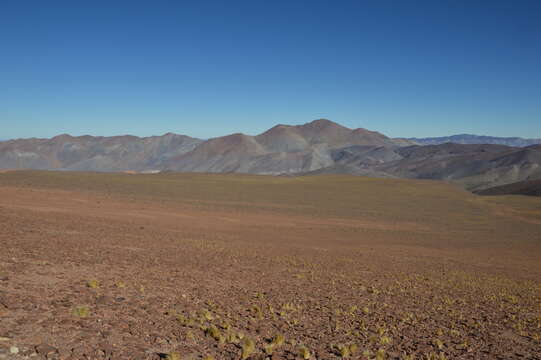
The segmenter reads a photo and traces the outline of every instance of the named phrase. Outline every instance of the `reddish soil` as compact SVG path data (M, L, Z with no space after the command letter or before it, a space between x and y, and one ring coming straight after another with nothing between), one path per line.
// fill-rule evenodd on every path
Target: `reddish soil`
M244 208L239 202L209 205L209 201L165 201L147 196L117 196L96 191L65 190L35 186L0 185L0 359L44 358L49 359L157 359L161 358L200 359L210 356L216 359L239 359L247 338L255 341L255 349L248 359L336 359L342 357L363 359L541 359L541 226L533 218L507 217L502 204L483 203L488 215L476 227L389 218L384 214L367 218L305 214L289 211L286 203ZM269 345L278 333L285 337L284 344ZM465 195L465 201L477 202L476 197Z

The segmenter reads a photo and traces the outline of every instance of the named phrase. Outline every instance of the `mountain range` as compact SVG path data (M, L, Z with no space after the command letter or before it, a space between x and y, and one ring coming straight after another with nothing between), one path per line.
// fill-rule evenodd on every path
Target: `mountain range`
M541 144L541 139L528 139L517 137L501 137L483 136L468 134L461 134L452 136L438 137L416 138L410 138L406 139L421 145L436 145L446 143L471 144L494 144L511 146L516 147L522 147Z
M73 170L96 171L145 171L162 168L162 164L172 157L191 151L204 141L182 135L168 133L161 136L143 137L130 136L96 137L87 135L75 137L65 134L48 139L19 139L0 142L0 168L20 169Z
M419 145L419 139L392 139L380 133L363 129L350 129L326 119L319 119L303 125L278 125L256 136L252 136L238 133L205 140L169 133L161 136L143 137L127 136L104 137L60 135L50 139L19 139L0 142L0 169L26 169L153 172L164 171L267 174L272 175L300 175L338 173L379 177L391 177L444 180L456 183L470 190L479 190L520 181L541 179L541 144L522 147L493 144L467 144L447 143L432 145Z

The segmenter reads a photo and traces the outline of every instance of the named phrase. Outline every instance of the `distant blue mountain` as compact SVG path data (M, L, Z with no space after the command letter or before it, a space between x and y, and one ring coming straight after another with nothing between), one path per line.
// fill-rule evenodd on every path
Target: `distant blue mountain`
M452 136L440 137L416 138L409 138L407 139L415 142L421 145L436 145L446 143L471 144L494 144L511 146L516 147L523 147L537 144L541 144L541 139L528 139L517 137L501 137L483 136L468 134L461 134Z

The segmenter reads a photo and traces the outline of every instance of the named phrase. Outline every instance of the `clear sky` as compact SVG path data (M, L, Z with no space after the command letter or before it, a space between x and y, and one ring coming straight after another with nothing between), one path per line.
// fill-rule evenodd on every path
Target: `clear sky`
M278 123L298 124L325 117L352 128L363 127L395 137L434 136L467 133L501 136L541 137L541 0L425 0L350 0L278 0L182 1L178 0L80 1L13 0L0 2L0 138L27 137L49 137L61 133L103 135L131 134L149 135L173 132L206 138L236 132L256 134Z

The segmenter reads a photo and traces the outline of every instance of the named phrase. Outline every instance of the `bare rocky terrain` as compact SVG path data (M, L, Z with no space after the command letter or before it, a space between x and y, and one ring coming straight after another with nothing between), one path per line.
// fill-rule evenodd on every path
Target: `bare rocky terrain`
M493 187L476 192L477 194L482 195L520 195L537 196L541 196L541 180L532 180L530 181L523 181L500 186Z
M162 136L157 136L142 138L130 135L109 137L81 136L76 137L65 134L49 139L19 139L0 142L0 168L7 169L79 170L94 171L149 171L160 169L163 163L170 158L193 150L202 140L182 135L168 133Z
M521 196L478 196L443 182L328 175L304 177L273 177L248 175L178 174L140 175L66 172L13 171L0 174L0 358L21 359L379 359L541 359L541 199Z

